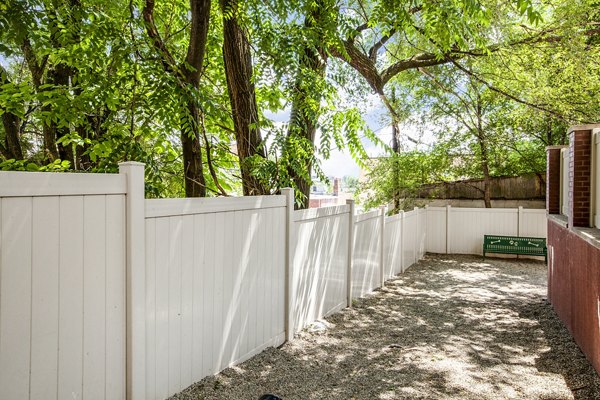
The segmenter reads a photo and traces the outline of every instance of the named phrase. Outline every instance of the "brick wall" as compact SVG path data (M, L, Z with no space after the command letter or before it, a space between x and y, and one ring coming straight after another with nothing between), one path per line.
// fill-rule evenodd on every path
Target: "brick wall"
M597 371L600 373L600 331L599 326L600 300L600 249L585 240L572 230L565 227L549 219L548 224L548 244L550 252L548 274L548 298L556 312L568 329L578 345Z
M569 169L568 223L564 222L564 217L550 215L548 222L548 247L549 251L548 270L548 298L558 315L568 328L576 342L595 368L600 374L600 238L600 231L590 228L591 200L591 175L592 131L596 128L600 128L600 124L573 127L569 131L569 144L570 166L563 166ZM560 183L560 148L548 147L547 208L549 214L556 214L560 212L556 200L556 195L560 188L556 181L557 175Z
M561 150L567 146L552 146L547 148L547 159L546 182L546 208L549 214L560 214L560 182L561 174L560 170L561 156Z
M591 168L591 144L592 130L574 130L570 132L570 142L569 151L570 157L569 174L570 178L569 187L569 226L580 227L588 227L590 214Z

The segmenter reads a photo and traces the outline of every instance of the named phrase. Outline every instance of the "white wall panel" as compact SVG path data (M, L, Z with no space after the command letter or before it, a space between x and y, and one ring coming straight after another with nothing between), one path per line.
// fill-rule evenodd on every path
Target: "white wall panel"
M427 234L427 251L433 253L446 253L446 231L447 227L446 222L447 207L428 207L426 210L427 215L426 220L427 228L426 226Z
M30 390L29 383L31 352L31 305L32 253L31 249L32 237L32 198L3 198L1 207L2 219L0 266L1 270L0 283L0 399L28 399Z
M425 256L427 249L427 213L426 209L420 208L416 210L417 214L417 261Z
M60 198L60 206L59 210L60 218L60 240L65 244L60 247L59 257L60 261L59 270L59 315L58 366L58 399L73 398L81 398L83 377L82 365L83 353L83 302L84 250L84 196L68 196ZM124 270L123 264L116 266ZM118 366L110 365L114 368L119 368Z
M33 216L32 224L37 228L32 230L32 273L31 346L30 399L56 399L57 391L56 366L58 362L58 354L56 350L58 341L59 305L59 251L60 247L59 224L59 212L48 212L48 210L59 211L59 197L33 197Z
M534 237L547 238L547 219L545 210L524 209L521 215L522 219L520 222L519 236L523 236Z

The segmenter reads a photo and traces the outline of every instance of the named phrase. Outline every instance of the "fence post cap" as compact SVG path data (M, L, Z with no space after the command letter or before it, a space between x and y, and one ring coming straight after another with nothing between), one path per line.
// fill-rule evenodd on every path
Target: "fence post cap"
M129 166L139 166L144 167L145 165L145 163L143 163L135 161L128 161L124 162L120 162L118 165L120 166L118 167Z

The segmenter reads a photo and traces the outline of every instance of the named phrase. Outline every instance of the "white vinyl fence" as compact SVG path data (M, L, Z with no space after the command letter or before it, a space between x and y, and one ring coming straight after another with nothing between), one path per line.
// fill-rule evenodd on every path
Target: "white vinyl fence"
M119 175L0 172L0 399L165 399L204 377L247 359L267 347L279 345L313 322L352 304L352 299L368 294L422 258L426 252L480 254L484 233L545 237L545 210L431 208L414 210L386 217L384 208L355 216L353 201L343 206L294 211L292 189L284 189L282 195L230 198L144 200L143 164L123 163Z
M294 211L294 220L293 279L293 289L292 302L294 331L298 331L314 321L339 310L347 305L347 279L349 256L348 250L350 237L349 229L351 214L351 205Z
M433 253L460 254L482 254L483 242L483 235L501 235L538 237L545 238L547 228L546 211L542 209L525 209L521 207L514 209L457 208L449 207L430 207L426 208L427 216L427 251ZM516 257L514 254L506 257Z
M354 216L354 243L352 273L352 297L362 297L381 285L382 277L382 248L383 211L380 209L360 215Z
M59 174L13 172L0 174L0 399L125 399L125 346L126 340L125 285L125 195L127 191L125 175Z
M247 359L269 346L277 346L283 343L285 334L284 318L285 236L286 198L282 196L267 197L146 200L146 382L145 399L164 399L201 379Z

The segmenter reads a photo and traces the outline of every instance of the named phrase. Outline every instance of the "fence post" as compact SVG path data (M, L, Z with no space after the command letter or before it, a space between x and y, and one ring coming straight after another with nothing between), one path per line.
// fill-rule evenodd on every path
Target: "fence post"
M348 242L348 256L346 277L347 295L347 306L352 308L352 271L353 267L354 225L355 203L354 199L347 199L346 203L349 207L349 219Z
M126 214L126 348L126 399L131 400L144 400L146 396L145 390L146 386L145 377L146 358L145 329L145 208L144 183L144 164L136 162L125 162L119 164L119 173L127 175Z
M446 208L446 230L445 239L446 254L450 254L451 249L450 248L449 244L450 238L450 221L451 205L447 205Z
M415 264L418 260L419 240L420 236L419 232L420 230L419 225L420 227L419 220L419 211L418 207L414 207L413 211L414 211L416 219L416 235L415 246L413 250L414 252L414 257L413 264Z
M400 213L401 235L401 241L400 250L401 258L400 262L401 266L401 272L404 272L404 242L405 238L404 221L405 217L404 212L404 210L400 210L399 215Z
M520 206L518 207L517 222L517 237L520 237L523 231L522 224L523 224L524 216L524 211L522 206Z
M426 205L424 208L425 223L424 224L425 233L424 238L424 253L425 255L428 251L428 230L429 210L429 205Z
M284 320L286 336L286 341L291 341L294 336L294 309L295 293L293 268L294 224L293 216L294 212L294 189L290 188L283 188L280 193L286 197L286 219L285 264L285 312Z
M380 267L381 287L384 287L386 278L385 273L385 223L386 213L387 207L384 205L380 206L380 211L381 215L380 216L381 221L380 226Z

